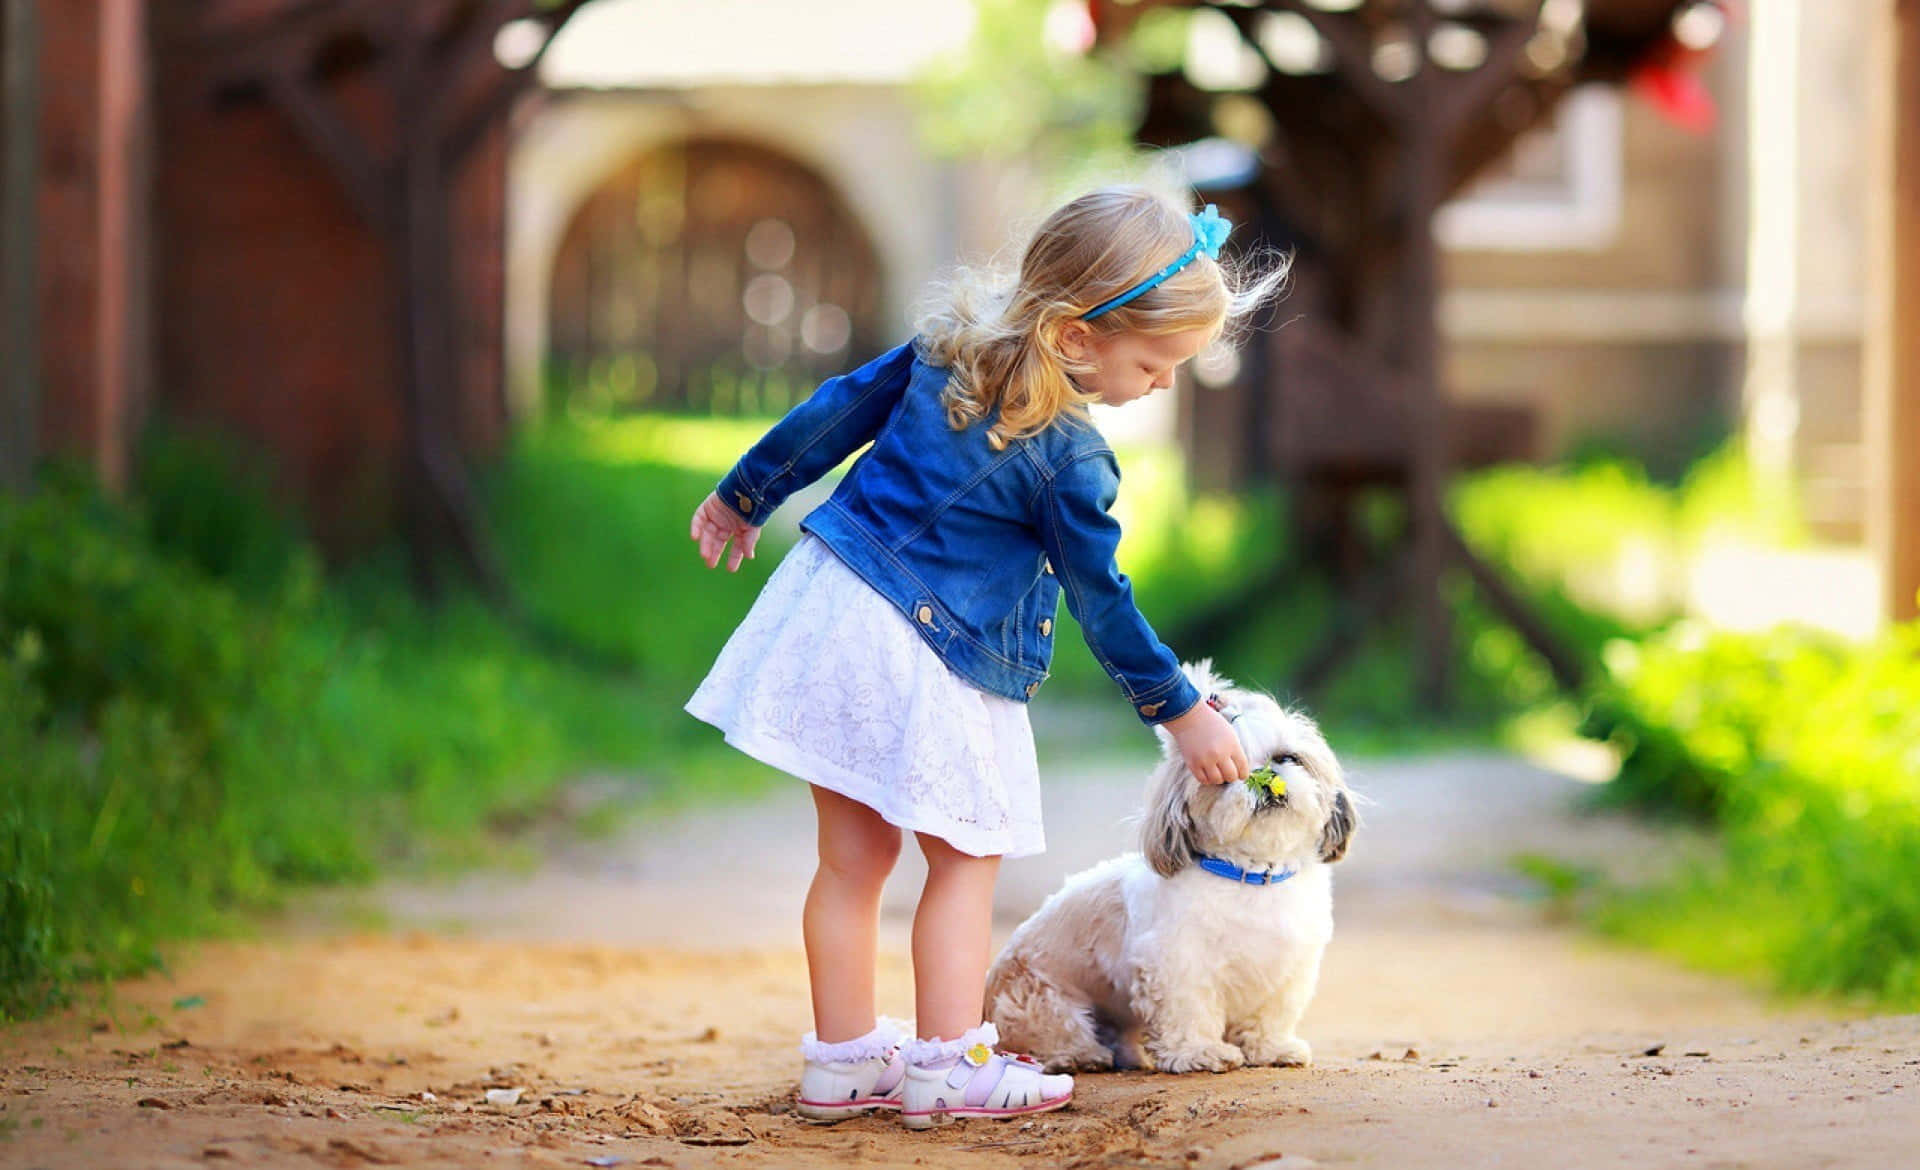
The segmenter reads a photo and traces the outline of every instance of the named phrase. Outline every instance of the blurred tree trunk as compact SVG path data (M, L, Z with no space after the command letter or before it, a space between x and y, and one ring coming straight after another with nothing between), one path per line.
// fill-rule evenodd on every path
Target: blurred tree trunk
M31 484L37 453L39 379L37 214L39 127L39 49L37 0L0 0L0 356L0 490L25 491Z

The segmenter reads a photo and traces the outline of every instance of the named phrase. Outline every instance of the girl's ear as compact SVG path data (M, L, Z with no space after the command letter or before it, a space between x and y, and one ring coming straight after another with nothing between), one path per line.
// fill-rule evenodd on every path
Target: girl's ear
M1085 362L1091 359L1094 330L1087 322L1078 318L1072 318L1062 323L1059 328L1058 339L1059 348L1071 361Z

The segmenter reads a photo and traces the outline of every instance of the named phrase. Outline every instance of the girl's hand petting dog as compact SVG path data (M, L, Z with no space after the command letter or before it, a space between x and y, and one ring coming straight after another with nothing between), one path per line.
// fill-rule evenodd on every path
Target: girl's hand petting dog
M1189 771L1201 784L1223 784L1245 780L1250 770L1246 755L1229 721L1204 700L1185 713L1163 724L1173 738Z
M728 553L728 571L737 571L743 560L752 557L762 528L748 523L718 498L717 494L710 493L693 514L691 525L691 538L699 544L701 557L709 568L716 568L723 553ZM727 549L730 541L733 545L729 554Z

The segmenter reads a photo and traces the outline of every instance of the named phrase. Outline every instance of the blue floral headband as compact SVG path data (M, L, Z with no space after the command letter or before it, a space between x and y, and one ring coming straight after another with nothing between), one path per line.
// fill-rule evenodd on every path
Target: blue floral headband
M1232 228L1232 222L1219 215L1215 205L1207 204L1203 211L1188 216L1194 232L1194 242L1181 256L1152 276L1117 296L1102 303L1080 316L1082 320L1091 320L1128 303L1160 284L1185 267L1198 255L1203 253L1216 259Z

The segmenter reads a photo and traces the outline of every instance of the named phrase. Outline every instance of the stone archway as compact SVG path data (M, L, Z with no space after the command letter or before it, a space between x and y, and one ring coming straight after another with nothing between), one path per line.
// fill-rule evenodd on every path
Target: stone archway
M575 210L556 251L548 296L546 360L548 391L601 406L742 413L778 411L883 343L883 271L871 238L834 189L812 169L764 146L733 138L701 137L649 148L615 171Z

